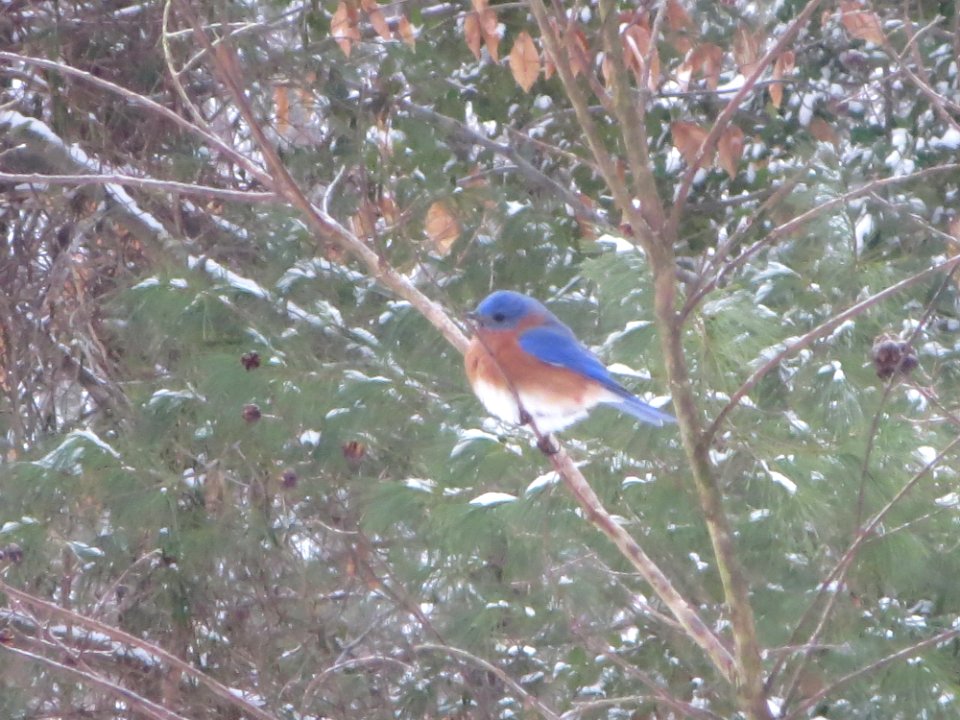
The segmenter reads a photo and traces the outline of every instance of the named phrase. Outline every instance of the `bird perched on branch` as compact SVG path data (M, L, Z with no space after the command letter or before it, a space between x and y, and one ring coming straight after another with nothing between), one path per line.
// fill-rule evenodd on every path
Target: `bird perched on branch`
M643 402L615 381L601 361L578 341L573 332L537 300L516 292L496 291L483 300L468 317L475 323L475 333L465 357L466 372L473 390L488 411L503 420L517 424L533 423L541 435L558 431L586 417L589 411L598 404L610 405L647 423L659 426L676 421L672 416Z

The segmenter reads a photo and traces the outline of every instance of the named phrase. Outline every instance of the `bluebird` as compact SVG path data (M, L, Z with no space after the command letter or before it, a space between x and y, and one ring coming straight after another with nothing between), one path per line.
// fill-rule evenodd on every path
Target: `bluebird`
M540 432L546 434L560 430L586 417L589 410L601 403L610 405L647 423L658 426L675 422L675 418L643 402L615 381L603 363L579 342L572 331L537 300L517 292L497 291L487 296L469 316L476 324L475 333L465 357L466 373L475 393L489 412L503 420L516 424L525 424L531 417ZM517 402L517 397L527 417L523 416Z

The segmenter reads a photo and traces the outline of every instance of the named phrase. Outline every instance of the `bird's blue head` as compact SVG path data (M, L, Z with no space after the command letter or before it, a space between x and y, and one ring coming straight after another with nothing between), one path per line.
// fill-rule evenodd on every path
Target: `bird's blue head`
M486 297L469 316L473 320L482 328L488 330L510 330L516 328L519 323L531 316L541 318L548 321L554 319L553 315L538 301L528 296L512 291L496 291Z

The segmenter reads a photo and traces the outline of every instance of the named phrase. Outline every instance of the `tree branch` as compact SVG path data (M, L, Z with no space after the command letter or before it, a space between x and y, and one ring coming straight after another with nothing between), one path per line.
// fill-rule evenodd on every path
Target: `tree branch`
M275 203L279 200L276 193L222 189L210 186L117 174L70 174L14 173L0 172L0 181L5 181L18 183L77 186L108 186L112 185L131 186L149 190L157 190L174 193L200 196L250 204L257 203Z

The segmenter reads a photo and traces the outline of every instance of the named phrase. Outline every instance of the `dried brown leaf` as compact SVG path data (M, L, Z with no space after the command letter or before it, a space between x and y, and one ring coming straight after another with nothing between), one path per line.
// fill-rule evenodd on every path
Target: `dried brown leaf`
M760 56L763 43L762 31L751 31L746 25L740 24L734 34L733 51L735 61L740 71L745 77L749 77L756 69Z
M290 124L289 119L289 112L290 108L289 97L289 88L284 85L278 85L274 87L274 101L277 131L280 135L285 137L289 129Z
M479 60L483 41L480 25L479 16L475 11L467 14L464 20L464 34L466 43L477 60Z
M409 21L405 15L401 15L398 22L397 33L401 40L412 49L415 49L416 45L415 35L412 24Z
M832 125L819 116L812 118L807 128L811 135L817 140L823 142L828 142L837 147L839 143L839 137Z
M628 68L634 73L638 83L642 81L644 64L651 47L650 32L644 25L634 24L627 27L621 35L626 63ZM659 54L654 46L650 59L650 69L648 77L648 86L650 90L655 90L659 83L660 67Z
M677 0L668 0L666 4L666 18L668 27L673 31L677 31L692 28L693 24L690 16L681 3Z
M392 35L387 22L376 0L361 0L361 7L366 12L372 26L377 33L382 39L387 40L392 39Z
M452 246L459 237L461 231L459 223L456 217L444 201L436 201L428 209L424 225L424 231L431 242L435 252L441 256L445 256L449 253Z
M731 179L736 177L738 166L743 153L744 143L744 133L740 128L731 124L722 134L717 143L717 162L726 172Z
M774 64L772 75L773 81L768 89L773 104L776 108L780 108L783 96L783 86L780 81L787 75L793 71L795 60L795 56L793 51L787 51L779 56Z
M498 48L500 39L498 31L498 20L495 11L489 8L486 8L479 12L480 29L487 50L494 62L499 62Z
M671 132L673 143L688 164L691 166L699 151L701 146L708 135L708 131L703 127L687 121L676 121L671 124Z
M857 0L843 0L840 4L841 22L849 34L855 38L871 42L878 45L883 45L886 40L879 17L872 11L864 8Z
M331 35L340 47L344 54L349 57L354 43L360 41L360 34L357 24L356 10L341 0L331 21Z
M591 62L591 55L588 42L586 36L580 28L575 23L571 23L568 27L566 34L566 41L568 57L572 73L576 77L582 73L586 74L590 72Z
M522 31L517 37L511 50L509 57L510 68L515 80L525 92L529 92L540 73L540 59L539 54L532 38L526 31Z

